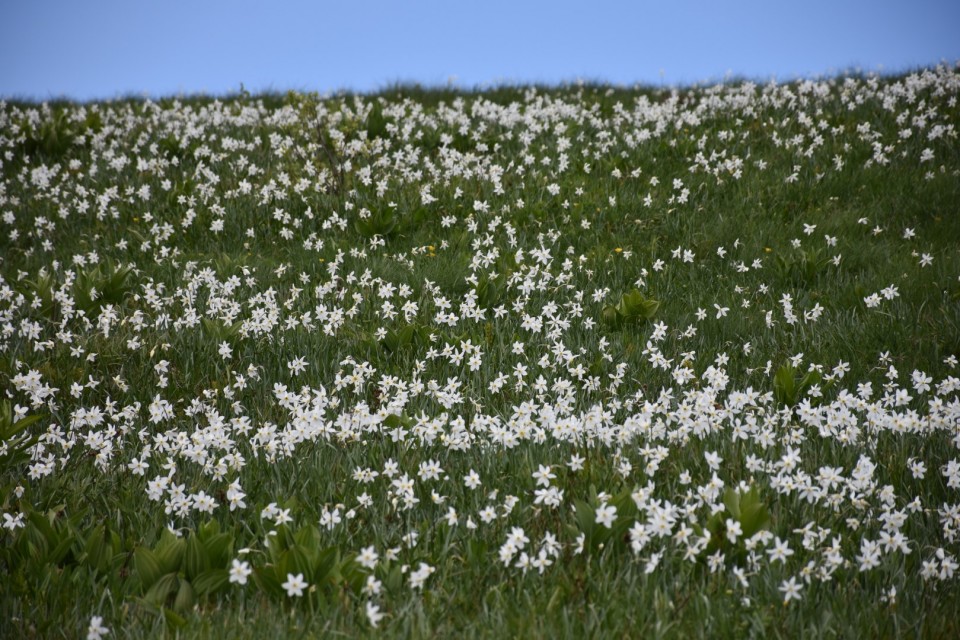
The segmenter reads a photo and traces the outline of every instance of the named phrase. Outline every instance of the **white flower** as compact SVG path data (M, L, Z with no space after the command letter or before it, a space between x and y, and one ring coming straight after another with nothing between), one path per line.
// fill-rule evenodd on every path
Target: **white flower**
M99 640L104 636L110 633L110 629L102 625L102 616L92 616L87 632L87 640Z
M3 528L12 531L18 528L24 528L23 519L24 515L22 513L18 513L15 517L7 513L3 513L4 521Z
M780 561L781 563L785 562L788 557L793 555L794 551L790 549L787 543L776 536L774 547L766 552L770 555L771 562Z
M248 562L235 559L232 562L232 566L229 572L229 582L244 585L247 583L247 578L253 572Z
M303 590L309 586L304 580L302 573L295 575L287 573L287 581L280 585L286 590L288 597L299 597L303 595Z
M356 558L358 563L359 563L366 568L372 570L376 567L379 557L374 546L371 545L362 549Z
M479 476L475 470L471 469L468 475L464 476L464 483L467 488L474 489L480 486L481 482Z
M369 601L366 604L366 614L370 623L373 628L377 628L379 623L386 614L380 613L380 607Z
M802 589L803 584L798 584L795 577L791 577L789 581L783 581L778 589L784 593L784 604L788 603L792 600L801 600L800 592Z
M740 522L732 519L726 519L726 535L731 544L735 544L737 539L743 534Z
M608 529L612 528L612 524L616 517L617 508L604 503L599 506L596 510L596 517L595 522L603 525Z
M425 582L430 575L435 572L435 568L422 562L419 565L418 569L410 574L410 586L414 589L422 589Z

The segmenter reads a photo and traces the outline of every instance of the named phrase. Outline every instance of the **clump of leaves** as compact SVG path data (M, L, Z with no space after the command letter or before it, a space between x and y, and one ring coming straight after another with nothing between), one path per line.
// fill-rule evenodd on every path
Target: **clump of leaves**
M96 312L108 304L120 304L133 287L130 281L133 270L131 266L125 267L108 263L99 263L94 266L79 273L74 283L73 292L76 306L88 315Z
M36 278L24 280L20 286L21 292L28 296L32 296L35 300L39 300L39 310L42 315L49 318L53 318L56 309L57 303L55 295L56 294L57 280L52 273L42 270Z
M304 526L294 533L284 525L278 528L267 540L269 563L254 569L254 577L259 587L270 596L285 597L285 591L282 586L288 575L300 575L311 586L304 600L314 600L322 603L331 601L344 589L358 594L364 586L366 574L353 557L343 557L338 546L323 547L321 534L315 525Z
M775 261L777 273L783 280L795 286L802 287L808 287L813 286L831 261L816 251L798 251L795 255L789 256L778 254Z
M426 344L429 339L429 329L424 326L413 324L408 324L400 328L388 330L386 336L379 342L389 353L396 353L402 350L406 347L418 344Z
M391 208L384 208L364 218L358 217L355 219L354 226L357 232L364 238L369 239L376 236L387 237L396 229L398 223L397 217Z
M26 155L39 155L48 160L56 160L66 156L74 142L77 134L77 127L69 121L65 112L59 112L49 119L45 120L36 128L31 131L23 145L23 150Z
M19 527L14 527L0 546L0 571L3 575L2 590L8 599L35 610L51 607L65 606L81 597L81 591L94 581L107 586L111 591L119 591L125 575L125 564L129 556L124 550L120 536L105 521L86 532L81 531L81 523L88 518L88 511L84 509L66 517L62 505L46 511L35 510L27 503L21 500L20 508L25 516ZM58 618L37 620L37 630L41 636L52 635ZM7 494L4 501L5 506L11 494Z
M241 329L244 321L240 320L230 324L218 319L201 318L201 325L204 333L213 343L218 345L223 342L227 342L234 347L242 337Z
M814 369L802 375L788 362L780 367L774 375L773 380L774 397L777 402L789 407L796 405L800 398L815 385L819 384L822 380L822 375Z
M737 542L748 539L760 531L769 528L771 519L768 507L763 501L756 486L752 486L747 492L741 492L731 488L727 488L724 493L724 510L713 514L707 522L706 529L710 534L710 541L707 548L707 555L732 547L735 543L728 536L728 520L739 524L740 531L736 538ZM745 552L745 547L737 547L738 552Z
M613 329L619 329L631 324L640 324L651 320L657 312L660 306L660 302L651 298L646 298L637 288L622 295L618 305L606 305L602 312L602 319L607 326Z
M483 277L479 279L475 289L477 297L477 303L479 307L486 309L492 308L498 304L501 298L501 291L497 284L497 280L492 280L486 277Z
M585 549L598 552L608 547L627 544L627 531L635 520L638 510L629 489L624 490L604 502L598 499L595 487L590 490L592 496L590 500L575 500L574 522L567 527L572 536L583 535ZM602 506L615 509L615 518L609 528L597 521L597 509Z
M180 614L190 611L199 598L218 593L227 586L229 579L228 564L233 554L233 536L221 531L217 521L210 521L189 534L186 538L178 537L165 529L154 548L141 547L134 550L134 565L142 593L140 600L148 609L164 613L168 620L177 623Z

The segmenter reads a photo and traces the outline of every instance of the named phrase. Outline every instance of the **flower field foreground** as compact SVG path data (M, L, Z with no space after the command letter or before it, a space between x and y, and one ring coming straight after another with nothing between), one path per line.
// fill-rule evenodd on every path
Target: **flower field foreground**
M785 84L740 82L678 90L592 86L502 88L478 93L400 88L368 96L267 95L75 104L0 103L0 511L0 636L85 637L326 635L427 637L878 636L960 634L960 148L960 67L943 65L898 77L853 76Z

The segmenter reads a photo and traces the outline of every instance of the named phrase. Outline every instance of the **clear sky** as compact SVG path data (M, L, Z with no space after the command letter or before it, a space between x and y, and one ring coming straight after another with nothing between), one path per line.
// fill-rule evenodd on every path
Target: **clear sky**
M131 94L225 93L238 90L242 82L248 90L373 90L398 81L442 86L454 75L459 86L470 87L508 82L564 82L580 78L618 83L681 84L722 79L727 72L761 80L821 75L851 69L894 71L960 60L960 0L747 0L736 2L680 0L641 1L363 0L320 1L220 0L0 0L0 96L42 99L64 96L76 99L108 98Z

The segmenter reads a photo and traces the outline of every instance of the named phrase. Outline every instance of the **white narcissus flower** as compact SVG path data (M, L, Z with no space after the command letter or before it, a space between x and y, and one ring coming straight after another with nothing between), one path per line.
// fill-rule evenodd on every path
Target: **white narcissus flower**
M304 581L302 572L296 575L287 573L287 581L280 585L286 590L288 597L301 597L303 594L303 590L309 587L308 583Z
M110 633L110 629L102 625L103 620L101 616L95 616L92 617L87 630L87 640L99 640Z
M616 517L617 508L604 503L597 508L595 513L596 517L595 522L604 526L609 529L612 528L612 524Z
M232 562L232 566L229 572L229 582L244 585L247 583L248 576L253 572L248 562L235 559Z
M365 608L367 617L372 627L377 628L379 623L386 615L380 612L380 607L368 601Z

